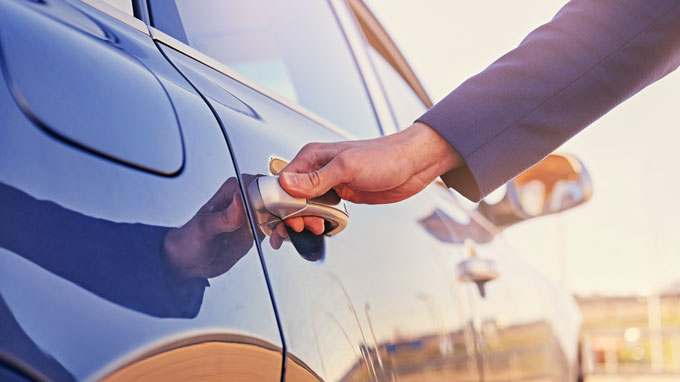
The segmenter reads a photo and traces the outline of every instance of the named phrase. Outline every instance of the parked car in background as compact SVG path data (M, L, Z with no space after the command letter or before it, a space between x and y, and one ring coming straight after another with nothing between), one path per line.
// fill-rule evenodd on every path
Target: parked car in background
M274 250L253 206L249 185L259 175L275 174L306 142L377 137L407 126L432 103L421 83L385 30L361 0L212 0L199 2L187 0L7 0L0 3L0 336L0 379L11 381L111 380L348 381L520 381L524 380L569 381L577 379L579 314L572 297L527 266L502 241L501 229L520 221L574 207L590 198L590 180L580 161L566 154L554 154L510 183L496 200L470 206L458 194L435 183L410 200L383 206L347 205L347 226L340 234L324 237L298 236ZM322 256L300 256L309 245L316 245Z

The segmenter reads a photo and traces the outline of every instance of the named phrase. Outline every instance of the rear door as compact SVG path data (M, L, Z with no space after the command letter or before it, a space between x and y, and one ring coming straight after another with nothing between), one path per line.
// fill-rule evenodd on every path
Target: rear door
M466 291L466 302L471 306L473 334L478 350L480 376L486 381L550 380L555 381L571 380L574 373L578 327L578 313L575 309L573 299L556 285L547 280L526 264L505 244L496 227L481 216L475 211L476 207L452 191L447 201L440 205L439 215L429 219L431 229L445 238L437 224L445 219L447 212L455 216L469 216L466 224L448 224L448 228L455 228L455 235L449 235L461 244L465 243L463 258L467 260L474 255L493 262L499 272L499 277L485 285L485 298L474 283L466 282L458 288ZM364 45L380 81L398 129L406 127L422 114L431 103L420 84L396 46L379 24L371 12L361 0L348 0L366 38Z
M529 266L509 248L500 236L490 241L476 243L475 250L477 256L495 262L499 277L485 284L485 296L475 292L475 320L479 335L485 381L529 381L540 380L560 382L573 380L576 362L579 314L571 296Z
M369 381L380 380L477 380L477 366L464 289L455 279L455 265L462 259L459 242L449 238L455 229L432 230L430 226L442 213L438 206L448 192L434 185L429 190L405 202L387 206L349 205L350 222L346 230L337 236L325 238L325 258L314 262L303 259L290 242L275 251L266 239L260 244L285 339L287 380ZM200 3L181 1L151 1L152 34L167 57L204 95L223 125L242 177L269 173L270 158L291 159L306 142L377 136L381 131L357 67L332 8L325 2L291 1L209 1ZM465 214L440 221L438 225L465 225Z
M52 0L34 1L9 0L0 2L0 270L0 364L9 365L11 372L0 365L0 379L25 374L35 380L224 380L279 381L281 377L282 344L255 241L247 221L235 169L223 134L208 105L159 52L142 22L97 0L88 1L106 12L77 1Z

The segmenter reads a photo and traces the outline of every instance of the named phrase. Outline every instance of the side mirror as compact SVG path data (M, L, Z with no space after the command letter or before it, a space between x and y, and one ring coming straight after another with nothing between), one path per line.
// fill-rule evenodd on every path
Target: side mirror
M592 197L592 184L590 176L584 165L579 159L572 155L561 153L553 153L537 164L516 177L506 185L505 195L497 202L493 203L484 199L478 207L478 211L501 228L532 218L560 212L574 207L584 203Z

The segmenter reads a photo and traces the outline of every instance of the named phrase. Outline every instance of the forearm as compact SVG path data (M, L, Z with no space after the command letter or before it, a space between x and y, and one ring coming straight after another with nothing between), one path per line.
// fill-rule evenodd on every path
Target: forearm
M677 1L668 0L626 1L604 1L574 0L565 6L552 21L534 31L515 49L463 84L419 119L434 129L450 143L460 155L465 165L456 167L443 176L445 182L475 202L540 160L582 129L637 92L675 69L680 63L680 10Z

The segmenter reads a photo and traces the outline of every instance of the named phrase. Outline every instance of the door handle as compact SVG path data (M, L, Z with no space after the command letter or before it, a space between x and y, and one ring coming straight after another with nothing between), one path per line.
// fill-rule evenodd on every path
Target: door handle
M485 298L485 284L499 277L498 269L495 262L490 259L484 259L477 257L474 245L470 241L466 241L465 245L468 250L470 257L457 265L457 269L460 281L467 282L474 282L478 287L481 296Z
M261 176L251 183L248 188L248 194L260 228L265 233L270 235L276 223L289 218L310 216L324 218L326 229L324 234L330 236L336 235L345 229L348 223L349 217L346 207L346 203L332 191L320 197L310 199L293 197L280 186L277 176Z

